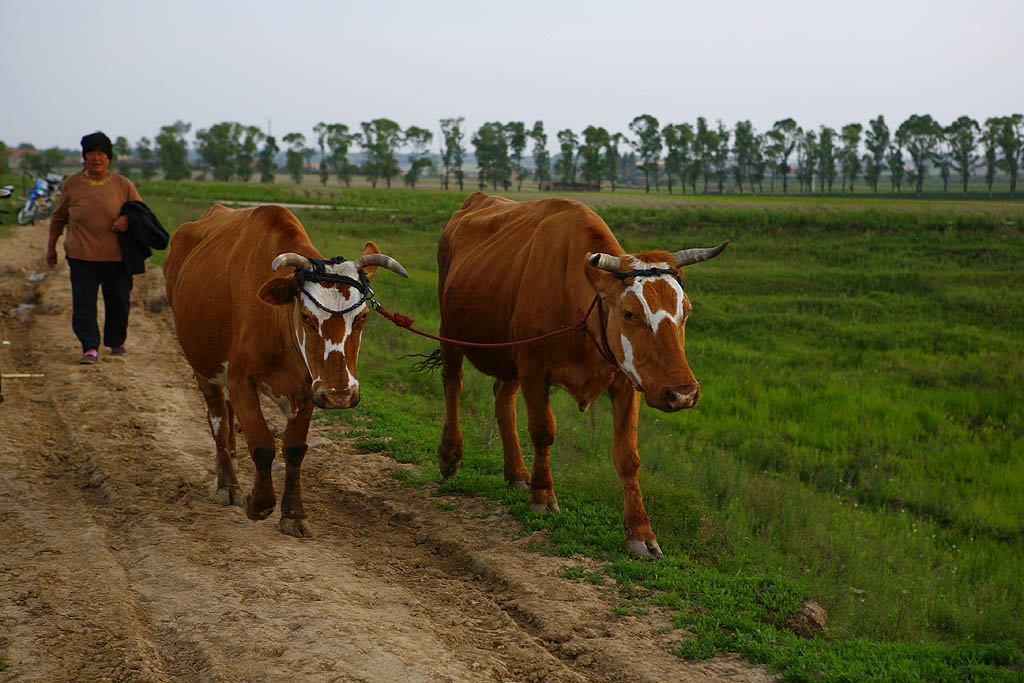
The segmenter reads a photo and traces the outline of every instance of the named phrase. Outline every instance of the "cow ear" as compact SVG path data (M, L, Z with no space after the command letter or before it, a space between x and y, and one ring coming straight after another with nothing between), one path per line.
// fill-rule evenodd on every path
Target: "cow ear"
M379 249L374 241L367 241L364 246L363 255L376 254L380 253ZM371 278L377 269L377 266L368 266L363 266L363 270L368 278Z
M279 277L277 278L272 278L262 285L258 293L259 299L268 304L273 305L282 305L291 302L298 295L298 289L293 277Z

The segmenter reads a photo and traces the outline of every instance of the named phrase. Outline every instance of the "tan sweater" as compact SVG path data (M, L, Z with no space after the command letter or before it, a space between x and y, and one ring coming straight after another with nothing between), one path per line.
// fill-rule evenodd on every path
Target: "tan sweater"
M67 229L64 244L66 257L90 261L122 261L122 256L116 233L110 230L124 203L131 200L142 201L131 180L110 171L106 178L98 183L89 179L83 171L71 176L65 181L61 197L50 223L50 235L58 237Z

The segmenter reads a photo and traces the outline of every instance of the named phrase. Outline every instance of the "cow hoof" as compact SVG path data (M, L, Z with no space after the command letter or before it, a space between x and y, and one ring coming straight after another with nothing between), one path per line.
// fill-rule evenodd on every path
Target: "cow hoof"
M636 540L627 540L625 544L626 549L629 555L635 559L658 559L664 556L657 541L655 540L646 541Z
M540 514L553 514L557 515L560 514L560 509L555 499L552 499L545 503L541 502L531 502L528 504L530 509L534 512Z
M272 514L274 510L274 506L261 510L256 510L254 507L251 495L245 495L245 508L247 517L251 520L255 521L264 520Z
M279 526L281 532L287 535L300 538L310 538L314 536L311 528L306 519L300 519L292 517L282 517Z
M243 496L240 487L219 487L216 494L216 501L218 505L226 506L233 505L243 505Z
M439 460L439 469L443 477L447 479L456 474L462 461L458 460L451 462L446 462L442 460Z
M530 486L529 481L508 481L508 487L513 490L517 490L526 492L530 492Z

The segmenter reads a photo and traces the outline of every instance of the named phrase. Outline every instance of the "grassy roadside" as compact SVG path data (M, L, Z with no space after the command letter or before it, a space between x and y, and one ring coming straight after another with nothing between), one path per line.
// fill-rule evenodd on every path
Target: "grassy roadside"
M689 205L663 198L590 196L627 249L703 247L730 236L735 242L722 257L686 271L693 306L687 353L702 385L702 405L674 416L643 409L640 436L644 498L667 557L656 563L630 562L621 552L621 491L607 455L611 434L606 400L582 416L562 393L553 394L559 427L552 465L563 513L557 518L535 516L501 481L500 446L493 423L489 381L468 369L464 405L467 456L459 476L441 483L434 461L441 407L440 378L410 373L406 353L428 353L433 346L375 317L365 333L360 372L366 398L358 409L316 418L348 424L367 437L366 446L421 465L409 481L446 494L486 495L506 502L528 531L549 529L555 553L597 556L618 583L624 612L661 604L676 608L680 656L705 657L720 651L738 652L795 680L1020 680L1023 642L1024 500L1024 409L1022 223L1020 203L895 202L716 198ZM371 238L410 269L409 282L383 274L374 279L378 298L390 309L413 315L423 329L437 330L434 251L439 230L465 193L353 190L298 198L295 188L153 183L141 191L170 229L202 212L214 198L331 203L332 209L302 210L299 215L323 253L353 255ZM785 629L786 619L809 596L829 609L830 635L807 641Z

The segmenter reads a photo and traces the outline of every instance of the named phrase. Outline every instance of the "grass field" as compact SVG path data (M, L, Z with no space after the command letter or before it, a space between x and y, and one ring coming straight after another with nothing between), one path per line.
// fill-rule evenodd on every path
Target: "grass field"
M429 353L434 345L374 317L365 334L360 363L364 400L358 409L316 418L349 426L367 437L366 446L419 465L409 485L435 485L440 494L488 495L507 502L527 531L549 529L554 545L545 552L596 556L620 586L620 610L637 613L659 603L676 609L680 657L707 657L719 651L737 652L794 680L1020 680L1024 639L1024 255L1024 206L1021 202L677 196L605 193L576 196L603 215L627 250L712 246L727 237L734 241L722 257L687 269L686 282L694 307L687 334L688 359L703 387L700 406L670 416L644 407L640 421L641 487L665 556L660 562L632 562L622 553L621 488L608 454L611 430L607 399L583 415L565 393L552 394L559 427L551 464L563 513L555 519L529 513L524 494L505 490L489 380L467 367L463 407L467 455L458 476L442 483L435 463L442 405L440 377L411 372L409 353ZM369 238L404 264L412 276L406 281L383 273L374 280L378 298L387 308L416 317L416 327L437 331L435 246L440 229L468 193L161 182L139 187L169 229L198 216L213 200L316 202L327 206L297 212L323 254L355 256ZM785 617L810 596L829 611L829 635L805 641L784 628ZM585 574L569 572L565 580L589 580Z

